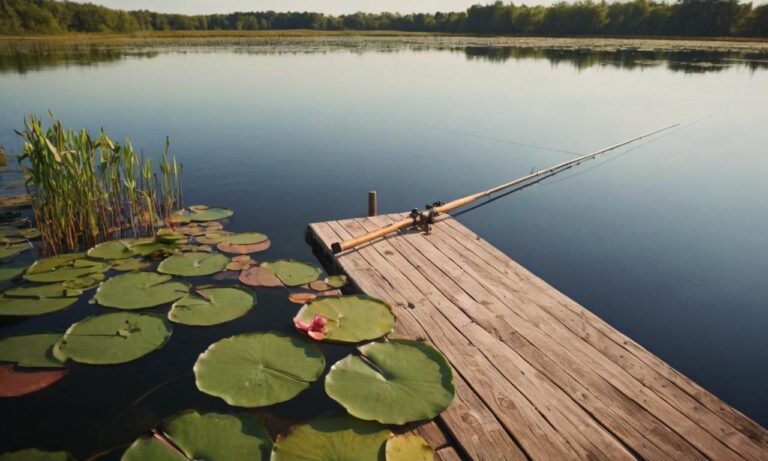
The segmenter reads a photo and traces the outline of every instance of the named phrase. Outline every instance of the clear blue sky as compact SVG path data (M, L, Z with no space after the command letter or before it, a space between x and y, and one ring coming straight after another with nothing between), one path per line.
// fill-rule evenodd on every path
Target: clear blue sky
M389 11L405 13L418 12L453 11L462 11L473 4L482 3L493 3L488 0L90 0L91 3L101 4L109 7L128 10L145 9L161 12L193 14L220 13L239 11L261 11L265 10L286 11L314 11L332 14L351 13L358 11L373 12ZM526 0L525 4L551 4L556 0ZM84 3L89 0L76 0Z

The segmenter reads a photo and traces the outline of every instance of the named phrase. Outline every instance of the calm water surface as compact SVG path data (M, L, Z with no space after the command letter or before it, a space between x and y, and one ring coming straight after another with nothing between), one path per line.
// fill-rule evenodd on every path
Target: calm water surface
M461 221L520 263L761 424L768 425L768 129L768 72L764 64L723 55L543 52L480 48L367 50L329 49L287 53L227 47L94 52L71 51L55 58L21 55L0 58L0 143L15 152L22 147L12 130L21 128L24 114L52 111L70 127L104 128L114 139L127 136L150 156L158 153L169 135L173 153L184 162L186 202L231 207L236 213L228 229L268 232L274 245L261 259L285 257L315 260L302 238L307 222L364 215L367 190L378 190L382 212L403 211L429 202L457 197L678 121L684 126L652 141L639 143L459 217ZM68 449L81 458L130 441L161 418L186 408L225 409L225 405L196 391L190 371L198 354L214 341L239 332L287 328L298 307L287 302L284 291L258 291L259 305L243 320L203 330L176 325L168 346L134 363L115 367L72 366L70 375L53 387L25 398L0 400L0 451L31 446ZM62 331L71 323L103 309L83 303L78 307L48 316L0 324L0 337L26 332ZM269 410L276 418L300 420L335 407L325 398L320 381L307 394ZM136 405L130 403L156 385L174 380ZM327 347L330 364L348 350Z

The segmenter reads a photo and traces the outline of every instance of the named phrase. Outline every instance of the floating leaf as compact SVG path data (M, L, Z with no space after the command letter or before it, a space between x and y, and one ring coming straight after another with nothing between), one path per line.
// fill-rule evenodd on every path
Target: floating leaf
M229 217L233 215L233 211L229 209L219 208L193 209L190 206L190 217L191 221L196 222L214 221L223 219Z
M209 209L209 206L200 204L202 205L192 205L187 207L190 212L194 212L201 211Z
M348 284L348 277L345 275L335 275L325 278L324 282L333 288L341 288Z
M196 252L173 255L162 261L158 267L158 272L169 274L183 276L201 276L210 275L225 270L226 267L230 260L227 256L216 253L201 253Z
M267 240L262 242L254 244L234 244L222 242L217 245L218 250L228 253L241 254L249 254L264 251L270 248L271 244L271 241Z
M308 284L307 287L313 290L320 292L326 291L332 289L332 287L323 281L319 280L317 280Z
M128 271L137 271L149 267L151 264L142 258L130 258L126 259L115 260L112 264L112 269L125 272Z
M195 237L196 241L201 244L212 245L217 244L223 241L227 236L232 235L232 233L226 231L220 230L209 232L202 236Z
M45 451L37 449L25 449L20 451L5 453L0 456L0 461L75 461L75 459L67 452L60 451L56 452Z
M311 322L314 316L319 315L327 319L328 323L325 334L325 339L332 341L352 343L379 338L390 332L394 328L395 318L388 304L381 300L363 295L354 295L329 298L325 298L310 302L299 311L294 320L297 326L301 323Z
M414 421L432 419L448 407L454 396L451 368L445 358L435 349L422 342L407 340L392 340L369 343L358 348L359 354L351 354L335 364L325 378L326 393L345 408L350 414L362 419L378 421L385 424L402 424Z
M317 297L317 295L313 293L303 292L299 292L295 293L290 293L288 298L290 302L297 304L304 304L311 301L315 300Z
M198 224L195 223L184 226L175 227L174 230L185 235L190 236L198 236L203 235L207 232L209 232L209 229Z
M124 240L113 240L98 244L89 250L88 250L87 255L92 258L106 260L116 260L128 258L135 256L137 254L131 247L129 242Z
M170 320L177 323L196 326L209 326L227 322L244 316L255 304L255 296L249 289L234 287L215 287L196 290L195 294L190 294L174 303L168 314Z
M157 241L165 243L172 243L181 241L186 239L187 236L175 230L164 228L158 230L155 235Z
M40 238L41 234L39 230L36 228L21 228L23 229L19 229L19 234L23 237L27 239L35 239Z
M189 214L184 210L180 210L171 214L167 219L168 222L175 224L180 224L189 223L191 220Z
M60 380L66 374L66 370L44 371L16 371L12 365L0 365L0 397L18 397L42 390Z
M227 265L226 269L232 271L239 271L247 269L252 266L257 262L246 255L240 255L232 258L231 262Z
M429 445L423 437L413 434L402 434L404 435L391 436L387 442L386 447L386 461L434 461L435 457L434 451Z
M116 276L101 284L96 293L95 299L102 306L124 309L139 309L157 306L173 302L187 295L189 291L189 284L178 281L173 281L171 276L149 272L132 272Z
M100 365L124 363L140 358L162 347L171 335L172 329L171 324L158 315L123 312L115 312L85 318L85 319L72 325L56 345L60 354L81 363Z
M268 460L272 444L271 438L264 428L254 419L247 415L232 415L216 413L207 413L201 414L196 411L187 411L173 417L166 421L154 435L140 437L127 450L120 461L204 460L209 461L241 461L245 460L256 461Z
M17 261L13 261L5 264L0 265L0 283L4 282L8 282L17 278L23 274L25 270L29 267L29 264Z
M360 420L345 415L332 417L326 416L318 417L305 424L296 427L283 438L274 443L271 461L316 461L323 460L346 461L379 461L383 459L384 446L390 433L387 428L379 424Z
M245 270L240 273L239 279L243 284L260 287L282 287L283 283L270 271L263 267L255 266Z
M240 233L231 235L224 238L222 242L234 245L251 245L261 243L267 241L268 239L267 235L261 233L253 232L247 233Z
M148 242L144 241L140 242L133 242L131 249L137 254L143 256L147 256L158 253L163 254L173 254L179 247L178 243L158 242L151 240Z
M40 299L30 298L16 298L0 297L0 316L33 316L51 313L67 308L76 302L78 298L44 298Z
M309 387L310 383L318 379L325 367L325 358L316 346L302 339L274 332L239 335L224 339L213 344L201 354L194 366L197 388L203 392L221 398L230 405L245 407L257 407L270 405L289 400Z
M8 244L0 246L0 259L6 259L11 258L19 254L32 248L30 244L26 242L20 243Z
M62 282L93 274L106 272L110 267L108 264L84 259L71 258L72 255L63 255L35 262L28 270L24 277L28 281L45 283L50 282Z
M61 362L53 357L51 351L52 346L60 339L62 335L57 333L51 334L45 333L43 334L32 334L5 338L0 341L0 362L9 362L14 363L19 367L46 368L60 368L64 366Z
M310 282L316 280L321 273L320 269L308 263L292 260L279 260L272 262L263 264L263 267L269 270L287 286L299 286Z
M62 282L63 287L66 289L67 296L76 296L85 291L98 287L100 284L106 277L104 273L98 272Z
M68 297L67 288L64 287L63 282L47 284L26 284L6 290L3 294L4 296L16 298L55 298Z
M316 293L318 297L335 297L342 296L342 294L341 290L337 289L332 289L334 290L329 290Z

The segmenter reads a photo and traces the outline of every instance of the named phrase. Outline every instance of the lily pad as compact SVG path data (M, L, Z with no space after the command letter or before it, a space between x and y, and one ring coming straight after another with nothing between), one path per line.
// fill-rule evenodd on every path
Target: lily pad
M304 287L318 292L320 292L327 291L332 289L332 287L323 281L321 280L315 280Z
M87 255L92 258L107 260L115 260L129 258L134 256L137 254L131 247L129 241L121 240L113 240L98 244L89 250L88 250Z
M53 452L36 449L25 449L20 451L5 453L0 455L0 461L77 461L67 452L61 451Z
M4 338L0 342L0 362L9 362L14 363L19 367L44 368L60 368L64 366L60 361L54 358L51 352L52 346L60 339L62 335L57 333L50 334L45 332L44 334L34 334Z
M257 266L253 266L241 272L239 278L240 282L247 285L259 287L282 287L283 285L282 281L275 276L271 271L263 267Z
M390 433L387 428L379 424L360 420L345 415L343 416L321 416L295 428L283 438L275 442L272 453L271 461L314 461L323 460L346 461L382 461L384 456L385 445Z
M295 304L300 304L302 305L311 301L315 300L318 296L314 293L304 292L297 292L293 293L290 293L288 297L289 301Z
M216 231L209 232L201 236L194 237L198 243L208 245L214 245L219 243L223 241L227 237L234 234L229 232L221 230L214 230Z
M268 460L272 444L271 438L264 428L252 417L245 415L232 415L216 413L207 413L201 414L196 411L188 411L172 417L161 426L153 436L145 436L138 438L127 450L120 461L172 461L176 460L239 461L246 460L257 461Z
M333 288L341 288L348 284L348 277L345 275L335 275L325 278L324 282Z
M19 254L32 248L30 244L26 242L21 243L16 243L4 245L0 246L0 259L6 259L11 258Z
M242 317L254 306L256 301L255 296L251 291L240 287L232 286L230 287L214 287L203 289L199 289L174 303L168 314L169 320L181 324L197 326L209 326L224 323Z
M139 309L153 307L173 302L187 295L190 286L186 283L172 280L172 276L148 272L131 272L116 276L101 284L96 293L95 299L102 306L124 309Z
M223 208L212 208L198 209L200 208L193 209L190 206L190 212L189 216L192 222L196 222L215 221L230 217L234 214L232 210Z
M425 343L409 340L392 340L369 343L358 348L359 354L351 354L335 364L325 378L326 393L345 408L351 415L367 420L375 420L385 424L404 424L408 422L432 419L448 407L454 396L451 368L445 358L436 350Z
M164 254L171 254L179 248L179 244L175 242L172 243L168 242L158 242L151 239L148 241L143 241L139 243L133 242L131 249L137 254L143 256L149 256L157 253Z
M305 262L290 260L279 260L272 262L261 265L269 270L287 286L298 286L306 284L317 279L322 271L315 266Z
M404 435L391 436L387 442L386 447L386 461L434 461L435 457L434 451L429 445L423 437L413 434L402 434Z
M115 312L106 314L88 317L72 325L55 346L60 354L81 363L100 365L125 363L138 359L162 347L171 335L172 329L171 324L158 315L123 312Z
M223 242L218 243L217 248L221 251L228 253L240 254L242 255L265 251L271 247L271 240L266 240L262 242L253 244L234 244Z
M165 243L173 243L182 241L187 239L187 236L177 231L168 228L164 228L158 230L155 235L157 241Z
M112 265L112 269L119 271L125 272L130 271L137 271L149 267L151 264L142 258L130 258L126 259L122 259L113 261Z
M0 397L18 397L33 393L48 387L63 378L66 374L66 370L42 371L21 371L17 370L11 365L0 365Z
M33 316L46 314L62 310L70 306L76 302L78 298L43 298L39 299L33 298L18 298L0 297L0 316Z
M251 245L261 243L267 241L268 239L267 235L261 233L253 232L247 233L240 233L231 235L224 238L221 242L236 245Z
M0 266L0 283L4 282L8 282L17 278L23 274L25 270L29 267L29 264L17 261L13 261Z
M75 254L54 257L35 262L27 271L23 277L29 281L45 283L52 282L62 282L93 274L106 272L111 266L102 262L92 261L86 259L72 258Z
M62 282L62 286L66 289L67 296L76 296L85 291L98 287L100 284L106 277L104 273L98 272Z
M295 324L311 322L314 317L319 315L327 319L326 329L324 339L337 342L352 343L380 338L390 332L395 324L395 317L387 303L378 299L363 295L352 295L319 299L308 303L300 310L294 319Z
M270 405L289 400L308 388L310 384L319 378L325 367L325 359L317 347L309 342L299 338L274 332L239 335L224 339L213 344L201 354L194 366L197 388L203 392L221 398L230 405L245 407L257 407Z
M70 297L67 293L67 288L64 287L63 282L47 284L26 284L6 290L3 294L4 296L16 298L53 298Z
M158 271L162 273L183 276L200 276L211 275L215 273L223 271L226 267L230 260L227 256L216 253L211 253L193 252L173 255L162 261L158 267Z

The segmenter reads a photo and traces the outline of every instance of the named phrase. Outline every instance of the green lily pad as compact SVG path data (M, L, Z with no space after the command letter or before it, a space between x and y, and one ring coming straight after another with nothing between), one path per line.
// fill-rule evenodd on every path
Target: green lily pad
M423 437L413 434L402 434L404 435L391 436L387 442L386 447L386 461L434 461L435 457L434 451L429 445Z
M24 277L28 281L45 283L52 282L61 282L93 274L106 272L110 266L104 263L80 258L73 256L78 255L82 258L82 253L63 255L45 259L35 262L27 271Z
M6 290L3 294L4 296L18 298L53 298L70 297L67 293L67 288L64 287L63 282L58 283L44 284L26 284Z
M0 265L0 283L4 282L8 282L17 278L23 274L25 270L29 267L29 264L17 261L13 261L5 264Z
M224 339L213 344L201 354L194 366L197 388L203 392L221 398L230 405L245 407L257 407L270 405L289 400L308 388L310 384L319 378L325 367L325 358L315 345L302 339L274 332L239 335Z
M60 368L64 366L60 361L54 358L51 351L52 347L63 335L57 333L51 334L45 333L43 334L34 334L4 338L0 342L0 362L9 362L14 363L19 367L44 368Z
M130 247L130 242L125 240L114 240L101 243L88 250L87 255L92 258L106 260L115 260L129 258L135 256L137 253Z
M217 253L193 252L173 255L162 261L158 267L158 272L169 274L183 276L200 276L211 275L215 273L223 271L226 267L230 260L227 256Z
M197 326L209 326L227 322L244 316L255 304L256 300L255 296L251 291L241 287L232 286L228 287L214 287L198 290L175 302L168 314L169 320L181 324Z
M187 236L182 233L166 228L160 229L156 232L156 238L158 242L171 243L187 239Z
M222 242L234 245L251 245L261 243L268 239L267 235L261 233L253 232L247 233L240 233L231 235L224 238Z
M230 217L234 214L232 210L223 208L207 208L203 209L195 208L194 211L191 207L189 216L192 222L202 222L219 220Z
M20 451L5 453L0 455L0 461L77 461L69 453L61 451L55 452L45 451L37 449L25 449Z
M261 266L269 270L287 286L298 286L306 284L317 279L322 271L315 266L304 262L292 260L279 260L264 264Z
M348 277L345 275L336 275L325 278L324 282L328 285L333 288L341 288L347 285L348 281Z
M203 235L195 237L195 239L198 243L208 245L214 245L219 243L229 236L234 235L231 233L226 231L220 230L208 232Z
M158 435L139 437L126 451L120 461L173 461L177 460L236 461L248 460L255 461L268 460L272 444L271 438L264 428L254 419L247 415L232 415L216 413L207 413L201 414L196 411L187 411L173 417L166 421L157 431L172 444L161 441Z
M326 318L327 322L323 336L325 340L349 343L353 343L380 338L390 332L395 324L395 317L392 313L389 305L381 300L363 295L332 297L319 299L305 304L295 317L294 321L297 325L310 324L315 316L319 315Z
M362 421L345 415L343 416L322 416L314 419L305 424L296 427L283 438L275 442L272 453L271 461L314 461L323 460L346 461L382 461L384 457L385 444L391 432L387 428L379 424L368 421Z
M148 267L152 264L142 258L129 258L125 259L116 260L112 262L112 269L119 271L125 272L130 271L137 271Z
M18 243L4 245L0 246L0 259L6 259L11 258L19 254L32 248L30 244L26 242Z
M162 347L171 335L172 329L171 324L157 314L142 314L126 312L116 312L84 318L85 319L72 325L55 346L58 350L57 356L62 355L78 362L97 365L116 364L133 361Z
M139 309L153 307L173 302L187 295L189 291L188 283L172 280L172 276L148 272L130 272L112 278L102 283L96 293L95 299L102 306L124 309Z
M62 282L62 286L67 290L67 296L75 296L80 294L85 291L98 287L100 284L106 277L104 273L98 272Z
M33 316L46 314L62 310L70 306L76 302L78 298L43 298L39 299L31 298L18 298L0 297L0 316Z
M139 242L133 242L131 248L136 254L142 256L148 256L155 253L170 254L174 253L179 247L178 243L164 242L157 242L152 239L149 241L144 240Z
M451 368L446 360L437 350L422 342L407 340L393 340L369 343L358 348L359 354L351 354L335 364L325 378L326 393L340 404L352 415L365 420L375 420L385 424L404 424L408 422L432 419L448 407L454 396Z

